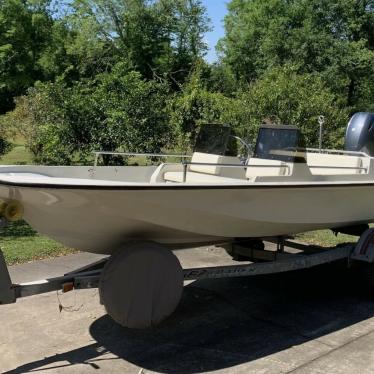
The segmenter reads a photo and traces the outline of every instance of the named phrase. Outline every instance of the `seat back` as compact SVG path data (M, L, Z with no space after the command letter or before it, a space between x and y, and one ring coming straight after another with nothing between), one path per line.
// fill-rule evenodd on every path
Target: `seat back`
M313 175L325 175L354 174L359 174L363 172L361 168L363 165L362 159L361 157L346 155L325 154L321 153L307 153L307 163Z
M236 165L240 166L241 163L238 157L228 156L223 156L212 154L194 152L191 161L193 163L211 163L216 165L197 165L191 164L188 171L194 172L215 175L223 177L245 179L245 172L244 168L238 167L225 167L219 165L226 164Z
M221 170L219 164L222 163L222 156L213 154L202 153L198 152L194 152L191 161L193 163L201 163L216 164L214 165L197 165L191 164L189 168L190 171L214 175L219 175Z

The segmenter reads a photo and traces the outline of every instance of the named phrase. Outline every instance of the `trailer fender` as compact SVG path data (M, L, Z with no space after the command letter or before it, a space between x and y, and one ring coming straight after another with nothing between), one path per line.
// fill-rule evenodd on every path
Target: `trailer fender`
M351 259L370 263L374 262L374 228L369 228L361 235L359 240L356 245L351 255Z

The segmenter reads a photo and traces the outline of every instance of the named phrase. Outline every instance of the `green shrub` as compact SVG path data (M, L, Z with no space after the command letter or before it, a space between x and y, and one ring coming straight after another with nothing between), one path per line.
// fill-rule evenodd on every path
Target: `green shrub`
M201 71L198 69L191 74L190 78L179 93L174 94L169 100L168 107L170 119L170 123L172 127L176 141L176 147L181 151L185 152L190 149L195 140L198 131L201 124L210 122L213 123L231 123L230 119L230 115L232 108L235 104L235 100L227 97L224 94L216 92L210 92L205 85L204 81L201 77Z
M0 155L3 155L9 152L12 148L13 147L11 143L6 140L7 139L0 138Z
M304 134L307 146L317 146L319 133L318 115L323 115L325 119L323 146L328 147L341 147L343 143L344 133L348 118L348 110L343 108L337 97L324 85L319 76L311 74L297 74L290 66L270 70L260 79L251 85L237 91L234 97L228 97L220 93L209 92L205 86L198 70L190 78L181 92L175 95L170 102L170 112L171 122L181 145L185 148L193 143L197 130L202 122L217 122L230 124L237 134L251 143L255 142L259 125L265 121L274 123L298 126Z
M0 116L0 157L11 151L13 147L13 145L9 140L11 137L12 133L10 130L10 125L8 121L7 120L6 116Z
M166 84L154 81L144 81L138 72L128 72L126 66L119 63L112 72L99 75L95 81L81 81L69 86L61 82L39 84L28 91L28 95L19 100L16 110L22 114L23 119L19 121L22 130L28 140L28 146L34 155L35 161L46 164L62 164L83 163L92 158L92 151L97 150L115 151L120 150L138 152L158 152L172 140L167 123L167 114L165 108L166 99L169 90ZM110 158L106 157L105 162L110 162Z

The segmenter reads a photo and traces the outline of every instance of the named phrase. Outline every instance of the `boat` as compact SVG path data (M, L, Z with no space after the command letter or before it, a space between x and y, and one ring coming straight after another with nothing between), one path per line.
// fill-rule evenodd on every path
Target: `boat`
M69 247L84 251L111 254L125 242L137 240L153 241L170 247L187 246L224 242L238 238L257 238L287 236L311 230L328 229L344 232L374 222L374 136L372 132L374 113L356 113L347 125L346 150L307 149L300 130L294 126L264 125L260 127L253 153L240 158L235 154L236 148L242 144L249 154L249 144L232 133L230 126L213 124L203 126L191 156L171 155L181 159L176 162L168 162L167 155L143 154L149 157L162 156L164 161L160 165L142 166L98 166L98 160L104 154L128 156L134 155L130 153L95 151L95 164L91 166L62 166L6 165L0 167L0 210L2 223L22 218L37 231Z
M13 285L3 255L0 249L0 304L14 303L18 298L58 290L67 291L98 287L101 302L114 321L128 328L147 328L159 324L175 310L182 296L184 281L200 279L259 275L304 269L336 261L359 266L367 278L367 285L374 286L374 228L368 228L368 224L374 221L374 113L356 113L348 123L344 150L324 150L321 139L319 149L307 148L301 132L294 126L261 125L254 149L225 125L209 124L202 127L191 157L183 155L162 155L164 162L153 166L99 166L98 161L102 155L130 156L134 154L97 151L94 166L0 166L0 225L23 218L36 230L68 246L85 251L109 254L96 262L57 277ZM183 269L178 257L170 249L197 246L202 244L228 245L227 252L236 260L244 256L247 263ZM285 237L301 232L317 229L329 229L361 236L356 245L339 246L335 248L319 248L285 241ZM265 247L262 240L277 237L277 249ZM166 157L180 158L181 162L170 162ZM160 157L154 154L142 154L147 157Z

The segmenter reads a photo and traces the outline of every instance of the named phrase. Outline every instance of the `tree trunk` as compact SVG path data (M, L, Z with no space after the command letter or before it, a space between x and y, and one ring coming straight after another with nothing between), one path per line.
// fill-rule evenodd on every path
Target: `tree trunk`
M350 82L348 87L347 104L348 106L352 106L354 104L355 88L356 88L355 81L352 77L350 80Z

